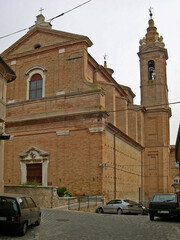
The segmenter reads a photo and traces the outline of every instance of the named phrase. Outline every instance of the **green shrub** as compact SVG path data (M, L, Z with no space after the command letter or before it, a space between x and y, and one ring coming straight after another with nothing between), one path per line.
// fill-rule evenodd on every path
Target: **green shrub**
M58 187L57 189L57 193L59 197L71 197L74 195L70 192L68 192L65 186L61 186L63 187Z
M57 189L57 193L59 197L63 197L65 193L67 190L65 186L61 186L63 187L58 187Z
M70 192L66 191L64 193L64 197L72 197L74 195Z
M30 182L28 181L25 183L21 185L28 186L35 186L36 187L42 185L40 183L33 181L35 182Z

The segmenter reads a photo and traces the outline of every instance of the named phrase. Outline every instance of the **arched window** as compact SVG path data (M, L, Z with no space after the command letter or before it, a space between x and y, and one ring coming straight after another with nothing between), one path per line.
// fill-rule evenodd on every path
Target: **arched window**
M154 80L156 75L155 70L155 62L152 60L151 59L148 63L148 74L149 80Z
M29 82L29 99L41 98L42 96L43 84L43 80L41 75L39 74L36 74L32 75L32 76Z

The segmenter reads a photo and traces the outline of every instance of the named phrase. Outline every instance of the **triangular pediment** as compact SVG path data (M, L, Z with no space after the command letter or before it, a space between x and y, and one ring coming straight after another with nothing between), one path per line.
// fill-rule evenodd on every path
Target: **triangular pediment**
M74 43L82 42L82 41L86 42L86 43L88 47L92 45L92 43L89 39L88 37L71 33L50 29L46 29L39 27L37 27L33 29L28 31L25 35L12 45L2 53L2 57L14 56L12 55L16 56L20 54L25 54L33 52L39 50L46 50L51 48L55 46L65 46ZM38 46L41 48L36 48Z
M23 159L27 160L38 159L43 159L45 157L49 156L49 153L40 149L36 147L33 146L29 148L23 152L18 155Z

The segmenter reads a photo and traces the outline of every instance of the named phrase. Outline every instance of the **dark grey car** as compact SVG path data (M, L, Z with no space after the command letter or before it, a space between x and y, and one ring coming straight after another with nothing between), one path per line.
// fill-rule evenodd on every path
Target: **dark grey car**
M116 200L112 200L104 205L103 205L98 208L98 212L101 213L118 213L116 214L131 213L142 214L143 210L142 209L142 205L130 200L126 199L114 199Z
M164 194L159 193L154 195L152 199L149 204L149 217L151 221L153 221L155 216L160 217L171 217L176 216L180 217L180 197L179 193L162 193Z
M41 211L32 198L27 196L21 195L11 194L7 194L9 195L0 195L0 227L6 228L6 226L9 230L10 228L14 229L20 233L20 235L25 235L26 232L29 225L36 224L34 225L39 225L41 220Z

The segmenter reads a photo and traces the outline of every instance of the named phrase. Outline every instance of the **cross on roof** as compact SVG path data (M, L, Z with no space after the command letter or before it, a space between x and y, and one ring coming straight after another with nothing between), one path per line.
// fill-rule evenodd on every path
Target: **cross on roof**
M149 10L150 14L150 18L152 18L152 9L154 8L150 7Z
M107 56L107 55L105 53L104 58L105 61Z
M45 10L41 7L39 11L40 13L41 15L43 10Z
M106 59L107 55L105 53L104 58L104 67L107 68L107 64Z

